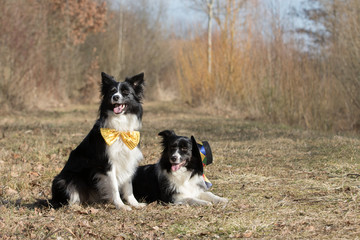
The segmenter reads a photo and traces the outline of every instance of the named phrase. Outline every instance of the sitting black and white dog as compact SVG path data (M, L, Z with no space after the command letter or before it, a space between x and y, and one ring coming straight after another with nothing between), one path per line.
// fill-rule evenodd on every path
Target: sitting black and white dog
M89 133L76 149L72 151L67 162L62 170L54 179L52 185L52 198L49 203L56 208L66 204L87 203L97 202L107 200L113 202L117 209L122 209L131 210L131 207L123 203L122 198L130 205L138 208L147 205L138 203L133 194L131 181L140 161L143 159L142 153L137 145L139 141L139 131L142 125L142 117L143 111L141 101L143 97L144 79L144 74L142 73L126 79L124 82L117 82L113 77L102 72L101 99L101 104L99 108L99 117ZM129 148L123 136L114 137L119 132L131 134L136 132L135 143L127 143L131 146ZM113 137L112 143L105 142L105 137L103 134L103 129L110 131L110 137Z
M227 199L215 195L207 190L203 176L203 166L199 150L194 137L189 138L176 135L174 131L166 130L159 133L163 138L162 142L163 150L161 157L158 163L149 165L141 166L138 168L133 179L133 187L135 198L139 201L145 200L148 204L155 201L167 203L197 205L210 205L213 203L227 202Z

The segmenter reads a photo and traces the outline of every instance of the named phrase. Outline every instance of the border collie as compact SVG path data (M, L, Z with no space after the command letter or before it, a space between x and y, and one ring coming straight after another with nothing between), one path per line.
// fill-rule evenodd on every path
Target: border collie
M143 200L148 203L156 201L166 203L197 205L210 205L213 203L227 202L227 199L218 196L208 191L203 177L203 166L199 150L194 137L189 138L176 135L174 131L166 130L159 133L162 138L163 151L159 162L155 164L140 166L137 170L133 179L133 186L135 198L140 201Z
M124 82L117 82L113 77L102 72L101 97L101 103L99 109L99 117L92 128L89 133L76 149L71 152L69 158L61 172L54 179L52 183L52 198L49 203L56 208L67 204L92 203L106 200L113 202L117 209L131 210L130 206L123 204L122 197L128 204L137 208L146 205L138 203L133 194L131 181L139 162L143 159L142 153L137 145L138 141L130 148L122 138L114 138L112 143L107 143L101 129L114 130L129 133L140 130L143 111L141 101L143 97L144 79L143 73L134 76L130 78L126 78Z

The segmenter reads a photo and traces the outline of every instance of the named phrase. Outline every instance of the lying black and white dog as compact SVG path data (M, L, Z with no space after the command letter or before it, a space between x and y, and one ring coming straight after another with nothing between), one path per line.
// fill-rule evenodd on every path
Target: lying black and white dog
M163 137L162 144L164 148L160 159L158 163L139 167L134 176L133 183L133 187L135 198L139 201L143 200L148 203L156 201L167 203L197 205L210 205L213 203L227 202L227 199L215 195L207 190L203 176L203 166L199 150L194 137L189 138L176 135L174 131L166 130L158 134Z
M117 82L113 77L102 72L101 98L102 96L98 119L89 133L76 149L72 151L67 162L62 170L54 179L52 185L52 198L49 203L54 207L60 207L65 204L88 203L103 201L108 200L113 202L116 208L130 210L130 206L124 204L121 197L130 205L136 207L141 207L146 205L138 203L133 194L131 181L140 161L144 158L137 144L139 143L139 133L142 123L142 117L143 111L141 101L143 97L144 77L143 73L128 78L123 82Z

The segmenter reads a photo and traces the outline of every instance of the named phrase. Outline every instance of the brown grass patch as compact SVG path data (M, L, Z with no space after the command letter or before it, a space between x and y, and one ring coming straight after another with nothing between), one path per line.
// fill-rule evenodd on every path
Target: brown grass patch
M143 164L156 162L161 150L157 133L165 129L173 129L179 134L188 136L193 135L199 140L208 140L212 147L214 156L214 163L205 169L208 177L214 185L212 191L217 194L229 198L230 202L225 206L200 207L149 205L143 209L127 212L116 210L112 204L85 206L65 207L59 210L37 208L33 203L38 199L50 198L51 179L60 171L71 150L76 147L90 129L95 121L97 109L96 105L74 107L49 111L39 111L0 117L0 239L55 239L59 237L66 239L155 239L246 238L267 238L271 239L298 238L317 238L326 239L335 238L354 239L360 235L360 142L359 136L332 135L275 125L266 125L257 122L245 121L238 117L214 114L173 102L159 103L145 103L145 110L142 134L142 150L145 157Z

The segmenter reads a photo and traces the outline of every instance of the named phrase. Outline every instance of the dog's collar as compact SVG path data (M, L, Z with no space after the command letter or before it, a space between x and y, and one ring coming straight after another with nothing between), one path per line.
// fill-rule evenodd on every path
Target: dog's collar
M120 137L126 146L131 150L135 148L139 143L140 139L140 132L138 131L134 131L126 132L118 131L114 129L104 128L100 128L100 130L101 134L105 141L108 145L111 145Z

